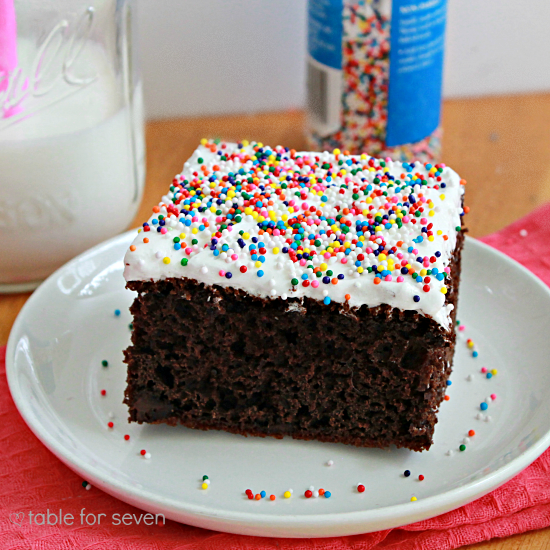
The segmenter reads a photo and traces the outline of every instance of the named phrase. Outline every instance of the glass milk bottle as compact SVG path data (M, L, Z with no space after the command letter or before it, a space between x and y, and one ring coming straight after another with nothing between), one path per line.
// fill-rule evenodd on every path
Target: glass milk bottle
M0 292L30 290L66 261L90 247L128 228L138 208L144 185L144 143L142 93L133 40L134 22L134 6L132 0L0 0Z

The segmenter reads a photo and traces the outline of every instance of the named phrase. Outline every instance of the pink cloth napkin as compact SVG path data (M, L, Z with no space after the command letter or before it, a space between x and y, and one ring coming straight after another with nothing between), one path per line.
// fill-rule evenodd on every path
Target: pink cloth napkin
M5 350L0 348L0 548L23 550L34 548L44 550L88 549L123 550L129 549L184 550L218 549L223 550L265 549L366 550L376 549L413 550L445 550L498 537L502 537L550 526L550 450L512 480L491 493L463 507L432 519L395 529L348 537L323 539L281 539L241 536L209 531L169 521L164 526L126 525L105 524L98 527L81 526L78 520L71 526L49 526L29 525L27 512L42 513L61 510L78 518L82 508L93 514L105 513L108 519L115 513L141 513L137 510L94 488L88 491L82 487L82 480L50 453L33 435L18 413L10 396L5 375ZM482 240L522 263L550 286L550 255L540 251L550 249L550 203L501 231ZM25 512L25 520L18 526L16 513Z

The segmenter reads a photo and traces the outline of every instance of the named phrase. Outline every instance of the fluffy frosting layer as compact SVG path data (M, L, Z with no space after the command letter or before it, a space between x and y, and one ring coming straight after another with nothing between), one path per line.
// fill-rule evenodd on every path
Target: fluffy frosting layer
M450 312L453 306L446 303L446 278L461 226L463 182L455 172L441 164L404 163L344 154L337 150L332 153L298 152L282 147L271 148L258 143L226 143L203 140L172 184L169 192L153 210L153 214L142 227L126 254L124 275L127 281L154 281L167 278L191 278L206 284L237 288L262 298L308 297L329 303L333 300L353 307L387 305L433 317L444 329L450 329Z

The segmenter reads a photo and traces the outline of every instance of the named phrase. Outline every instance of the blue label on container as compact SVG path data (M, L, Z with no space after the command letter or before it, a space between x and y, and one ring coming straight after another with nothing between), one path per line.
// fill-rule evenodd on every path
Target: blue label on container
M318 62L333 68L338 69L342 69L342 18L343 0L309 0L308 5L308 50L311 56Z
M446 17L446 0L393 0L391 30L389 89L386 145L393 146L420 141L431 134L439 126L441 97L445 23Z

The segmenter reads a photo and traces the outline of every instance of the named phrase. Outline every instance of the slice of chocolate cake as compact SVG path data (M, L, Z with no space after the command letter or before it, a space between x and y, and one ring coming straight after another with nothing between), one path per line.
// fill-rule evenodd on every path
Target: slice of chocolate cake
M339 152L299 153L285 148L245 142L237 144L203 140L134 240L124 259L127 287L139 293L130 309L134 315L132 344L125 352L128 374L125 402L129 407L131 422L181 424L193 428L223 430L240 434L311 439L370 447L398 446L420 451L430 447L438 411L451 370L455 343L454 325L460 273L463 180L445 165L394 162Z

